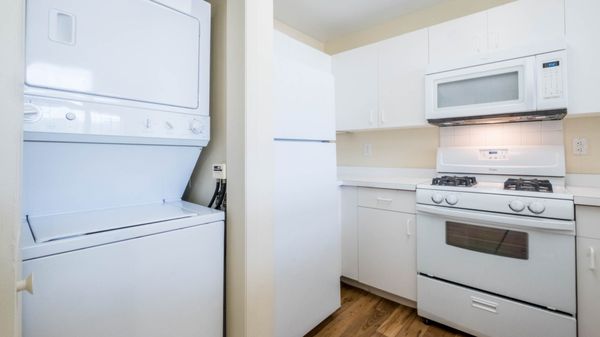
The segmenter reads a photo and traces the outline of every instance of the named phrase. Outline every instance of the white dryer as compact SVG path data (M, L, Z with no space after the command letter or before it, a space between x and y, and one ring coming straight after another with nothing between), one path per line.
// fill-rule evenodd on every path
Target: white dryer
M220 337L223 333L224 213L180 200L197 160L210 138L209 101L210 5L204 1L180 0L27 0L26 21L26 67L23 166L23 225L22 248L24 276L33 275L33 294L23 295L23 337L165 337Z

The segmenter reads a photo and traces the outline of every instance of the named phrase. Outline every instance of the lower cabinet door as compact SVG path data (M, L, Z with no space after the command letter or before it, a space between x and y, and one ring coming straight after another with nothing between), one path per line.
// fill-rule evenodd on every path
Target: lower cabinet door
M599 318L600 308L600 239L577 238L577 255L578 305L578 337L597 337L600 333L600 322Z
M353 186L342 186L340 189L340 206L341 232L342 240L341 244L342 250L342 276L355 280L358 280L358 240L357 217L357 187Z
M358 207L359 282L363 283L410 300L416 300L416 245L415 216L411 214L368 208Z

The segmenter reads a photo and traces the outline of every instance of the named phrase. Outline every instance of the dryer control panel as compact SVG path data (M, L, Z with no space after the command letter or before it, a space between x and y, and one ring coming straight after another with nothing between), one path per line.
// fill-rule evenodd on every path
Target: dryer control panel
M76 101L68 101L55 99L26 96L24 108L24 122L25 140L54 140L84 142L157 144L188 145L205 146L210 138L210 117L155 110L131 108L127 107Z

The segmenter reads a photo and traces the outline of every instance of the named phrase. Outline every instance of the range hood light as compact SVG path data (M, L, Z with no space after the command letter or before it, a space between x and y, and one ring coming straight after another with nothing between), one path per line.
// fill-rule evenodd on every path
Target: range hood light
M557 120L562 120L567 114L567 109L561 109L559 110L535 111L534 112L484 116L480 116L464 118L434 119L427 120L429 123L440 127L442 127L473 125L484 125L509 123L542 121Z

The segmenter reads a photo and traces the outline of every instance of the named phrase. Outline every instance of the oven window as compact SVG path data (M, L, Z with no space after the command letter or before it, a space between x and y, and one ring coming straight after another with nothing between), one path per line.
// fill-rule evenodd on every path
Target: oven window
M446 243L449 245L478 252L506 257L528 260L528 233L509 230L478 226L453 222L446 222Z
M519 100L519 75L518 71L455 81L438 84L437 92L438 108L454 107L490 103L512 101Z

